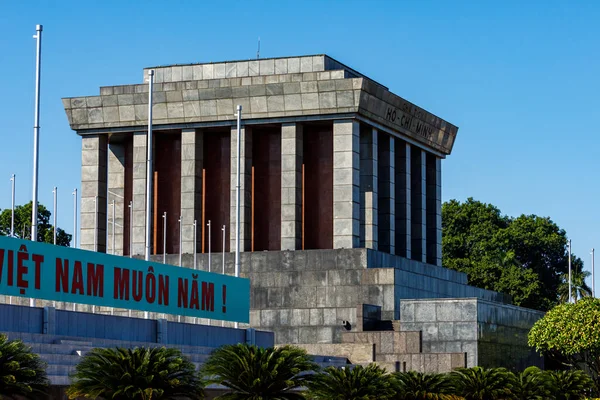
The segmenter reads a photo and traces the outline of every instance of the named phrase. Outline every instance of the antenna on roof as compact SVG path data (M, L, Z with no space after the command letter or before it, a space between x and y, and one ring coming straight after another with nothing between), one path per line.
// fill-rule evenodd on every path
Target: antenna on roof
M258 41L257 55L256 58L259 59L260 57L260 38L259 36Z

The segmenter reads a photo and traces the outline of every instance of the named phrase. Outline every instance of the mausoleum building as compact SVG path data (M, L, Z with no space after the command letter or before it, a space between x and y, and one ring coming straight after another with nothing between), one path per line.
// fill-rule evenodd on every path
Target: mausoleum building
M182 266L232 273L236 222L236 147L240 139L240 212L241 275L252 279L250 326L275 331L275 343L296 343L321 354L336 352L351 358L357 343L377 348L369 354L400 369L441 370L463 365L487 365L502 359L503 354L514 356L511 365L537 362L522 336L541 313L510 306L509 296L468 286L466 275L442 267L441 238L442 160L451 153L458 127L393 93L388 88L326 55L307 56L144 68L139 84L100 87L100 95L62 99L70 126L82 139L80 248L128 256L145 254L146 177L149 71L154 69L153 114L153 184L151 252L159 260L165 252L169 263L177 266L182 252ZM236 106L242 105L242 127L239 139L236 130ZM360 333L385 331L377 337ZM499 339L498 329L511 334Z

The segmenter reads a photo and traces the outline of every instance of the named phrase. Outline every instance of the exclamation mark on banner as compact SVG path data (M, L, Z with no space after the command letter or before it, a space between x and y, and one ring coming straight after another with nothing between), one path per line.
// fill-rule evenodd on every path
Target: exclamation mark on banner
M225 313L226 313L226 285L223 285L222 294L223 301L222 312Z

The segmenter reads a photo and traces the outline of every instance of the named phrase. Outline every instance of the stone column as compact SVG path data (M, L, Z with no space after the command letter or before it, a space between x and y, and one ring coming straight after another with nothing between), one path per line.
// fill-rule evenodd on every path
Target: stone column
M359 122L352 120L338 120L333 123L333 207L334 211L333 220L333 248L355 248L359 246L360 216L360 172L359 168L360 158L360 145Z
M302 241L302 174L303 152L303 134L302 125L294 123L282 124L281 131L281 152L282 150L281 162L281 250L294 250L301 249Z
M412 252L411 250L412 259L419 261L426 262L427 247L426 242L426 157L425 151L413 146L411 153L411 220Z
M379 154L379 213L380 217L379 222L379 250L395 255L395 157L395 141L389 134L381 133L378 146Z
M373 128L365 126L361 126L360 139L360 247L378 249L378 148L378 131Z
M93 250L96 242L98 252L106 252L106 241L107 181L107 135L91 135L82 137L82 168L80 230L80 249ZM98 200L97 206L98 214L96 217L96 195Z
M197 247L197 251L201 251L202 229L201 210L202 204L202 179L203 157L203 137L201 131L194 129L183 129L181 136L181 214L183 226L182 245L182 252L188 254L192 254L194 249L193 234L193 221L197 220L197 235L196 239Z
M411 145L397 139L396 142L396 203L396 254L411 259L411 162Z
M123 143L110 143L108 155L108 223L108 237L107 250L112 254L123 255L124 243L124 215L126 206L124 202L125 174L125 147ZM115 205L114 226L113 225L113 200ZM113 239L113 231L114 233L114 242ZM115 245L113 249L113 241Z
M132 178L133 182L132 187L133 215L132 228L133 232L132 243L132 255L145 255L145 229L146 195L146 184L147 136L147 132L135 132L133 138L133 171Z
M252 142L252 134L250 128L243 126L241 127L240 170L240 251L251 251L251 194ZM236 195L237 173L237 126L232 126L231 131L231 195L230 228L229 233L231 251L235 251L236 227Z

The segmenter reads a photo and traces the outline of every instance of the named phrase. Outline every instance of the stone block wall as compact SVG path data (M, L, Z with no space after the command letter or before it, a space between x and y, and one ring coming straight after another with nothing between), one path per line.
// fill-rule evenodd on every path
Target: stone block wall
M453 352L463 352L467 354L467 366L504 367L519 370L532 365L543 366L543 361L527 343L527 333L535 321L543 316L543 312L472 298L452 299L400 300L400 330L405 331L422 331L423 352L428 353Z

